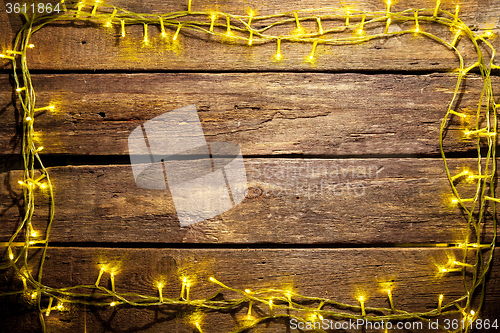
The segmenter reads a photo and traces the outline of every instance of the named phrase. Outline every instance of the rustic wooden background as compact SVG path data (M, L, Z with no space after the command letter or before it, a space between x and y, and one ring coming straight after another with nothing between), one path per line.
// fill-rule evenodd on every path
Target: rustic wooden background
M277 64L271 60L276 44L255 47L233 46L212 41L210 37L180 35L183 49L179 54L157 47L141 47L142 27L128 27L126 39L119 38L116 32L75 23L44 28L33 36L34 47L28 58L39 105L56 104L57 112L38 115L35 125L37 142L45 147L42 155L55 186L56 212L44 275L45 283L55 287L94 283L99 270L98 263L113 259L121 262L120 272L116 277L116 289L155 295L154 280L160 273L170 276L164 295L176 297L181 287L177 277L182 271L198 276L191 297L205 297L218 289L205 281L210 275L237 289L273 286L292 287L299 293L328 297L355 305L355 291L363 288L369 295L367 306L388 306L387 297L378 282L393 281L395 306L406 311L423 311L437 307L438 294L445 294L445 302L464 293L461 274L436 277L436 264L444 264L452 251L431 245L461 241L466 231L464 215L445 206L448 187L438 145L439 125L448 104L457 78L448 72L458 66L458 58L440 45L425 39L408 36L343 47L319 46L316 66L302 62L312 46L284 43L282 50L285 60ZM248 196L240 205L218 217L180 229L171 198L162 192L142 189L135 185L128 157L127 138L131 131L142 123L164 112L195 103L208 141L236 142L242 149L250 188ZM0 65L0 214L1 218L0 241L6 241L20 220L21 190L17 183L21 176L20 144L21 140L20 111L14 99L10 66ZM73 308L68 312L53 312L46 320L50 332L193 332L193 328L172 312L157 310ZM243 13L247 6L266 14L306 8L349 5L362 10L385 10L384 2L377 0L350 2L312 1L193 1L193 10L213 8L232 13ZM461 19L478 30L493 28L499 34L500 0L472 0L461 3ZM460 123L454 120L447 129L446 146L452 170L474 163L475 145L460 139ZM31 332L38 329L38 318L14 301L6 306L1 317L4 332ZM112 0L112 4L137 12L160 13L187 9L187 2ZM500 273L498 253L490 276L483 318L500 319ZM234 329L245 308L235 314L211 314L204 319L205 332L222 332ZM0 46L8 48L22 23L20 16L4 13L5 0L0 15ZM460 108L474 108L483 82L479 75L470 74L461 93ZM401 0L392 11L435 6L432 0ZM33 224L41 231L46 220L47 206L40 195ZM476 61L469 43L462 41L459 46L468 65ZM275 322L258 330L269 332L289 331L285 322ZM2 289L21 286L15 276L4 274ZM452 33L426 25L422 27L453 38ZM456 1L442 1L442 8L453 11ZM484 241L491 240L491 226L485 227ZM492 78L495 92L500 89L500 77ZM337 192L321 192L323 188L337 186ZM354 186L364 191L361 196L354 195ZM492 42L500 50L500 37ZM152 26L150 32L154 37L159 32Z

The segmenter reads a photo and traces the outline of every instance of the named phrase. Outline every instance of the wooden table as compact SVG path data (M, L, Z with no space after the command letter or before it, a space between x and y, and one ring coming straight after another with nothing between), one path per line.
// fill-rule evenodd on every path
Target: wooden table
M120 263L115 279L116 290L155 295L157 276L167 276L163 297L178 297L181 286L180 277L187 274L196 280L191 288L191 299L204 298L218 289L207 280L211 275L231 287L255 289L274 286L354 304L361 289L368 297L366 307L388 307L388 297L380 283L391 282L394 303L398 309L414 312L435 308L442 293L447 301L464 294L462 273L438 274L438 269L450 256L461 257L461 249L435 245L461 242L468 228L463 213L446 205L450 190L439 148L439 129L456 82L457 57L443 46L423 37L408 35L351 46L317 45L315 65L303 62L312 49L309 43L282 43L283 61L275 62L276 42L252 47L222 43L215 37L180 31L181 50L176 53L158 43L159 27L149 26L151 45L141 45L143 26L126 27L127 37L120 37L119 30L74 23L46 27L33 36L28 61L39 105L54 104L57 110L40 114L35 120L36 143L45 147L41 155L54 184L56 211L44 273L44 284L56 287L95 283L101 263ZM245 201L228 212L188 227L180 227L173 202L167 191L141 189L135 184L128 155L127 138L133 129L160 114L195 103L207 141L236 142L243 153L249 188ZM49 332L194 332L193 325L169 309L99 308L74 305L64 312L54 311L45 319ZM16 182L22 178L20 110L16 101L9 66L0 64L0 179L0 241L6 242L21 220L22 190ZM264 15L308 8L342 5L325 1L226 1L218 3L196 0L192 10L215 9L241 15L248 6ZM500 1L471 0L460 4L460 19L477 30L493 29L498 34ZM475 142L461 140L462 124L454 119L447 129L445 151L450 157L450 170L456 172L466 165L475 165ZM9 299L1 313L4 332L30 332L39 328L38 313L27 310L21 298ZM238 326L247 309L244 305L238 311L210 313L203 320L204 332L229 332ZM152 0L147 2L112 0L112 4L139 13L163 13L187 9L185 2ZM499 319L500 294L499 258L497 253L489 279L482 318ZM473 113L483 82L478 72L468 74L458 107ZM22 24L20 16L1 12L0 17L0 46L9 46ZM44 229L48 207L41 194L33 224L41 233ZM258 327L257 332L285 332L291 329L287 320L277 320ZM383 1L362 0L353 5L356 10L385 11ZM434 1L400 1L391 10L434 7ZM16 290L23 286L14 273L5 271L2 290ZM470 43L464 39L457 45L468 66L476 60ZM486 223L483 242L492 241L492 225ZM456 5L444 0L440 7L453 12ZM500 85L498 70L492 78L494 92ZM311 21L302 23L307 30L317 29ZM422 24L423 28L434 32L441 27ZM102 284L110 287L109 275L103 275ZM499 37L491 42L499 50ZM454 38L449 30L440 34ZM398 24L390 29L406 29Z

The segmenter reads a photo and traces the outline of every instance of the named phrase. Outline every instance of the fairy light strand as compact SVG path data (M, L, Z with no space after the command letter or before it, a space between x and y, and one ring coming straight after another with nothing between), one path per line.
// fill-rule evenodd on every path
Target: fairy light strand
M487 205L479 205L480 214L474 215L474 208L477 202L492 201L493 210L500 201L491 191L478 191L474 198L462 198L454 183L463 177L475 179L479 189L487 185L487 180L493 179L496 169L494 154L496 146L496 114L491 112L497 108L491 86L490 69L500 69L494 62L495 50L487 39L495 35L489 30L479 36L459 20L459 5L452 13L440 8L440 0L433 8L405 11L397 13L391 11L393 2L386 0L386 12L354 12L349 9L345 10L343 15L302 15L302 10L292 11L296 28L288 34L276 36L269 32L269 27L288 24L290 17L282 14L268 15L266 19L277 19L272 23L252 29L251 24L263 19L251 11L245 15L238 15L209 11L192 12L192 4L189 0L187 10L157 16L138 14L105 4L99 1L91 2L66 3L64 14L31 17L20 31L14 48L0 54L0 61L10 61L12 65L16 91L22 99L25 161L38 160L44 181L33 176L34 168L29 162L25 166L25 177L20 181L25 197L26 213L19 228L7 244L7 254L10 260L5 267L14 267L20 274L24 292L34 299L48 298L49 306L45 311L48 316L53 309L63 310L63 301L78 303L77 294L61 289L44 289L42 282L42 269L36 277L27 272L26 263L18 258L25 257L33 245L43 244L42 268L49 237L38 236L31 223L34 209L35 192L38 188L46 190L50 201L48 231L52 223L54 211L54 198L52 182L38 154L43 147L37 148L33 141L34 134L35 112L56 110L53 105L35 108L35 93L25 58L27 50L35 46L29 43L34 26L37 30L52 21L89 21L108 26L119 20L122 38L126 37L125 26L142 24L144 28L144 41L154 40L148 34L147 25L159 26L162 37L167 37L167 29L174 29L172 40L177 41L182 29L221 36L231 36L235 42L253 46L276 42L275 60L280 61L284 59L281 47L282 42L312 44L312 50L308 58L313 63L317 45L352 45L400 35L400 31L390 32L389 25L413 20L415 28L402 33L421 32L420 20L454 29L452 36L448 39L427 33L420 34L448 47L459 55L460 63L455 91L440 128L440 149L455 203L465 211L476 239L480 239L482 219ZM140 295L138 300L124 292L115 292L114 272L110 272L111 290L99 284L106 269L100 268L95 285L74 286L90 290L86 296L90 298L95 291L108 296L109 301L96 300L89 303L99 306L117 306L123 304L133 306L158 305L158 301L166 306L179 306L179 310L185 305L195 306L199 309L226 310L239 307L243 301L249 306L248 316L259 302L268 308L269 313L253 318L244 328L251 328L267 320L284 316L300 318L304 321L311 312L319 318L329 317L360 319L371 309L365 305L367 301L363 296L356 298L359 304L340 303L324 298L305 296L279 288L257 289L250 292L229 287L212 277L210 281L220 288L217 294L227 291L238 293L241 299L216 301L211 298L194 300L190 298L191 281L182 279L180 298L164 298L162 293L163 283L158 283L158 296ZM475 67L481 72L485 83L478 106L485 119L493 119L485 128L465 128L464 135L477 138L478 152L482 151L481 142L486 142L488 150L481 158L486 167L476 175L468 172L452 176L447 164L443 141L445 129L450 117L467 118L467 114L451 110L465 76ZM474 264L456 260L449 265L440 268L441 273L466 270L476 274L476 282L468 287L466 295L458 299L469 300L476 294L484 295L485 276L491 265L493 254L491 250L489 257L480 261L478 255ZM390 289L387 294L391 308L376 310L386 312L383 316L373 315L373 321L383 317L384 322L392 319L407 320L435 317L436 312L449 315L458 314L462 310L450 310L453 300L443 306L443 295L439 296L437 308L424 313L409 313L395 308ZM466 68L456 46L461 37L471 38L477 51L478 62ZM335 37L336 29L324 30L322 21L340 19L345 30L353 32L351 37ZM468 238L455 246L465 252L492 249L493 244L483 244ZM302 27L301 20L317 22L317 32L310 34ZM17 236L24 227L27 235L24 245L13 251ZM382 34L366 35L365 27L385 26ZM490 59L485 59L478 45L478 41L493 51ZM322 307L329 304L358 313L354 314L337 310L327 310ZM317 302L319 306L300 305L300 301ZM17 69L19 63L26 82L20 80ZM200 318L193 324L202 333ZM226 24L216 23L219 16L226 18ZM51 302L57 298L60 304L54 309ZM496 219L493 213L493 222L496 238ZM204 21L190 15L208 18Z

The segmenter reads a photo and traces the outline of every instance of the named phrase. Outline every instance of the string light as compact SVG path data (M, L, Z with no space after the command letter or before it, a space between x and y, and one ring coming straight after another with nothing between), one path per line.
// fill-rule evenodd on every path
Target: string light
M50 315L53 299L53 297L50 297L48 307L46 311L46 316L49 316Z
M300 25L300 22L297 11L296 13L295 11L294 14L296 25L296 30L295 28L292 32L293 35L302 35L306 33L305 29Z
M359 301L361 309L362 315L362 316L366 316L365 307L365 300L364 296L360 296L356 299Z
M11 60L15 60L15 59L14 57L3 54L0 54L0 58L3 58Z
M26 90L26 87L21 87L23 88L18 88L17 87L16 92L19 93Z
M226 20L227 28L226 35L227 37L231 37L232 35L231 30L230 17L228 16L226 16Z
M277 50L274 56L274 60L276 61L280 61L283 60L283 57L281 53L281 40L279 39L277 39Z
M10 260L14 260L14 255L12 250L10 246L8 248L8 255Z
M442 303L444 298L443 294L440 294L438 300L438 312L441 313L442 309Z
M356 30L356 34L359 36L363 36L365 35L364 28L365 21L366 17L366 15L367 14L363 13L362 18L360 25L360 27Z
M391 8L392 2L391 0L385 0L386 6L386 15L388 16L390 12Z
M212 12L210 16L211 20L211 22L209 30L211 32L213 32L214 25L215 21L217 18L217 13L213 12Z
M350 8L348 7L347 6L345 11L346 13L346 19L345 26L348 27L350 22L349 20L350 18Z
M251 9L249 8L247 11L247 13L249 17L247 25L248 25L249 32L249 36L248 45L251 46L253 42L253 30L250 26L253 18L255 14L255 12Z
M115 293L115 286L114 273L112 272L111 271L110 276L111 284L112 292Z
M163 298L162 291L163 285L160 281L158 284L159 298L160 303L163 303Z
M433 15L435 17L437 17L440 5L440 2L442 1L438 0L436 2L436 4L435 9Z
M126 35L125 26L125 22L124 20L120 20L121 28L121 36L123 39Z
M313 45L312 50L309 56L306 57L306 62L313 64L315 63L315 54L317 43L318 42L314 42Z
M166 38L167 36L166 30L165 29L164 22L162 17L160 17L159 20L160 20L161 34L162 38Z
M321 35L325 34L324 33L323 26L322 28L321 18L319 17L316 18L318 27L318 33Z
M53 111L55 110L55 106L54 105L50 105L45 107L39 108L35 108L34 111L36 112L48 110L49 111Z
M98 6L99 2L99 0L95 0L95 5L94 3L93 9L91 15L91 16L95 16Z
M468 176L470 173L469 169L462 169L464 170L460 172L460 173L456 175L451 177L451 178L453 181L459 178L464 176Z
M451 114L453 114L464 119L467 118L467 114L463 113L461 113L451 110L447 111Z
M455 35L453 40L451 44L452 46L456 46L456 45L460 38L463 33L464 32L460 29L458 29L457 33Z
M172 39L175 41L177 40L179 34L182 27L182 25L183 24L179 23L178 27Z
M117 10L115 7L111 15L111 16L106 22L105 27L109 28L112 27L112 23L113 19L117 12Z
M392 19L389 17L386 22L386 25L384 30L384 34L387 34L389 30L390 24L391 26Z
M392 297L392 293L390 289L387 290L388 297L390 304L391 310L394 311L395 311L395 309Z
M101 268L99 272L98 278L97 279L95 283L96 288L98 286L99 286L101 278L104 272L104 268Z
M149 42L148 37L148 24L144 24L143 26L144 32L144 37L143 42L146 46Z
M248 26L246 31L250 36L248 40L249 45L253 45L254 39L258 43L263 43L274 40L277 40L277 56L274 57L281 61L282 57L280 47L281 41L300 41L313 44L313 49L309 57L310 59L314 59L315 53L315 48L318 42L327 43L340 40L328 39L319 39L317 34L313 34L303 37L299 36L306 31L300 26L299 14L302 11L296 11L294 14L297 27L293 36L287 35L281 35L278 37L267 35L261 31L259 27L259 33L254 35L254 30L249 27L252 21L253 15L248 18ZM120 16L121 20L120 21L122 29L122 37L125 37L125 24L144 24L146 27L148 23L158 25L158 17L146 17L139 20L140 17L133 13L123 12ZM113 7L113 13L111 14L102 8L104 6L97 7L98 0L92 10L92 12L97 15L97 11L99 14L95 20L99 22L109 22L112 24L116 8ZM249 306L251 308L254 302L256 307L259 302L269 305L270 311L272 314L274 310L274 304L272 299L269 294L262 298L257 294L261 292L256 292L252 294ZM291 297L292 294L288 291L273 289L273 291L280 301L282 301L284 295L289 302L287 309L284 305L277 306L277 309L293 310L294 306ZM388 28L391 23L401 22L403 20L398 16L402 13L394 13L389 16L391 7L391 1L386 1L387 7L387 12L386 33L388 33ZM32 109L28 110L26 109L24 114L31 114L23 119L28 122L30 126L23 126L23 129L28 138L33 134L33 128L32 123L35 119L32 119L33 114ZM44 183L30 179L26 179L26 182L20 182L27 187L27 192L31 194L33 189L34 185L43 186L50 186L50 182ZM463 269L464 267L471 268L475 268L476 266L455 261L452 263L455 267L442 267L446 272ZM186 29L192 29L194 27L202 27L201 31L206 31L205 28L207 24L206 18L207 12L201 12L205 18L204 22L193 21L193 22L185 25ZM383 18L380 13L374 12L369 14L369 20L367 24L377 24L379 21L382 27ZM11 54L25 54L25 50L32 44L27 44L29 36L24 39L20 45L25 48L23 51L12 51L6 54L7 57ZM458 245L467 248L491 248L491 244L469 244L465 243ZM189 301L189 294L190 284L186 280L183 284L183 290L180 297L183 298L185 293L185 299ZM476 133L479 136L485 136L492 137L496 136L496 132L490 132L484 129ZM39 149L34 149L35 146L30 142L27 150L27 156L32 157L32 154L36 153ZM470 68L459 70L459 74L458 82L459 84ZM491 198L482 194L480 197L478 193L476 200L487 200L491 199L500 203L499 199ZM232 291L237 290L227 287L213 278L210 278L209 280L220 285L223 289ZM461 25L462 29L463 35L468 36L473 34L468 27ZM321 20L318 16L316 19L318 23L318 31L319 35L325 34L321 25ZM417 10L414 14L416 29L412 32L419 32L418 17ZM361 24L358 25L362 27L354 32L357 33L360 31L364 33L363 28L365 21L366 13L363 13L363 18ZM321 319L322 315L313 309L305 308L308 312L311 310L314 316ZM348 10L346 18L346 26L349 26L353 22L350 22L351 13ZM468 174L464 177L485 178L490 176L485 175L478 175ZM144 303L140 304L128 299L123 301L134 306L145 305ZM172 40L176 40L182 26L182 22L180 20L179 23L176 34ZM228 31L231 31L231 26L228 14L223 14L226 18ZM208 300L208 299L190 302L193 304L200 304L204 306ZM430 16L426 16L426 20L439 24L443 24L442 22L436 19L433 20ZM391 309L394 308L392 297L391 290L388 290L389 301L391 304ZM230 16L233 18L233 23L243 18L246 20L245 16L236 16ZM38 294L36 291L31 294L33 298L40 297L39 301L45 294ZM365 300L363 296L360 297L362 303L362 313L365 317L366 313L364 310L364 304ZM84 7L84 3L80 2L78 5L78 11L75 15L79 15L80 11ZM96 282L95 287L99 286L100 279L103 273L103 269L101 269L99 276ZM157 302L154 297L149 297L147 303L151 299L150 305L155 305ZM474 201L474 199L456 199L456 203L461 202ZM220 308L231 307L231 305L222 301ZM359 43L369 39L360 38L356 39L352 38L350 41L354 40ZM450 44L437 37L436 40L442 44L447 45ZM412 314L409 313L401 316L407 319L412 318ZM342 305L351 310L356 310L356 307L349 305ZM195 323L196 328L201 332L201 326L197 320ZM23 67L23 73L29 73L25 64L21 64ZM191 13L191 0L189 0L188 7L188 14ZM458 4L455 16L455 22L458 22ZM33 241L27 240L26 246L37 243ZM185 17L186 12L178 12L179 17ZM164 32L163 20L161 16L159 21L163 28L161 32ZM128 298L129 295L125 294L117 294L117 296ZM489 82L489 72L485 76L485 82ZM118 302L110 302L109 306L116 306ZM25 285L25 289L27 289L26 280L23 276L23 285ZM437 3L435 10L437 16L439 6ZM100 290L105 291L109 294L109 291L105 288L99 288ZM495 69L500 67L495 64L490 67ZM114 283L112 279L112 286L113 292L115 294ZM250 292L243 296L248 300ZM31 88L29 79L25 84ZM39 291L43 290L42 287L37 286L37 290ZM484 61L482 60L474 66L479 66L479 63L484 63ZM483 96L491 96L488 91ZM295 294L296 297L300 299L302 296ZM211 32L213 29L213 22L211 22ZM280 17L271 15L268 18ZM470 131L469 135L471 135L476 131ZM303 20L314 19L314 18L304 18ZM27 99L31 100L31 96L26 96ZM38 111L46 108L42 108L33 110ZM164 285L158 284L159 289ZM162 298L161 291L159 290L160 298ZM422 12L430 12L430 10L428 9ZM46 16L49 18L53 18L56 16ZM261 30L265 31L267 27L265 27ZM329 29L328 34L333 33ZM14 61L15 57L9 57ZM30 105L34 105L34 99ZM245 29L241 29L240 31L245 32ZM474 315L473 309L470 314ZM423 34L426 36L430 36L430 34ZM482 283L483 279L477 282ZM71 13L75 13L74 8ZM411 16L407 19L411 21ZM478 54L478 58L483 56ZM462 267L457 269L455 266ZM47 310L51 308L50 304ZM484 38L489 36L483 35ZM31 95L31 89L29 94L26 95ZM84 19L88 19L87 15ZM244 25L243 21L239 21ZM298 30L299 37L297 34L297 29ZM456 45L455 41L452 45ZM451 174L449 178L453 178ZM457 192L453 192L458 196ZM56 288L53 292L57 292ZM29 166L26 166L30 171ZM475 220L472 224L475 225ZM438 307L441 308L441 303ZM109 10L110 7L105 8ZM67 15L66 18L70 16L71 15ZM10 244L8 248L10 251ZM13 261L13 254L11 259ZM113 279L113 274L111 274L112 278ZM407 12L411 14L411 11ZM70 19L74 19L72 16ZM147 37L147 31L145 35ZM241 40L245 40L242 37ZM14 75L18 75L15 72ZM219 308L217 305L215 308ZM453 112L448 112L453 114Z

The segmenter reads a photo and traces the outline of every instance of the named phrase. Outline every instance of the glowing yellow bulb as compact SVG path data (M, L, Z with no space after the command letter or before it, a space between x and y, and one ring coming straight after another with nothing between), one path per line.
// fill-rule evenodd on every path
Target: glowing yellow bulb
M14 256L12 251L10 247L8 248L9 258L10 260L14 260Z
M111 302L110 305L112 307L114 307L116 304L116 302Z
M474 316L475 315L475 311L473 310L471 310L470 313L471 316Z
M64 310L63 302L59 302L59 303L56 308L57 310L62 311Z
M37 298L37 292L33 292L32 294L31 292L31 299L33 299Z
M443 267L441 269L440 267L440 272L443 273L449 272L448 271L448 269Z
M358 299L359 302L364 302L364 296L359 296Z
M439 300L442 301L444 297L444 295L442 294L439 295Z
M216 279L214 277L211 277L210 276L209 281L214 282L216 282Z
M40 183L39 186L41 189L46 189L47 185L44 183Z
M16 92L18 92L18 93L23 91L26 90L26 87L21 87L23 88L18 88L17 87Z
M37 233L34 229L31 233L31 237L37 237Z
M32 49L33 48L36 46L33 44L28 44L27 47L28 48Z
M245 289L245 293L249 294L250 292L251 294L251 290L249 289Z

